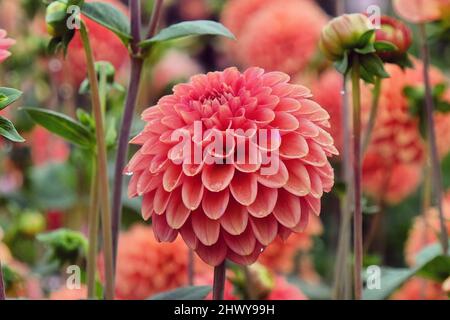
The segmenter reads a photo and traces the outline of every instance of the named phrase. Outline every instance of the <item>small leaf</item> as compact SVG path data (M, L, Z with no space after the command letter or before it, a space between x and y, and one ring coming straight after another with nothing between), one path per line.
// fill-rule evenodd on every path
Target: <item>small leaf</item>
M165 292L152 296L147 300L203 300L211 291L211 286L188 286Z
M398 47L392 43L387 41L378 41L374 43L374 47L376 50L377 51L387 52L394 51L398 50Z
M95 143L95 139L93 135L85 126L71 118L61 113L50 110L40 108L26 107L27 108L22 108L34 121L53 133L80 147L92 147Z
M12 88L0 87L0 110L1 110L18 100L21 96L22 92L18 90Z
M91 3L86 3L82 6L81 11L84 15L115 33L122 41L126 46L132 38L130 34L130 26L127 17L120 11L115 7L109 3L97 2L89 2Z
M377 76L381 78L388 78L389 74L385 71L383 62L382 61L376 54L369 54L367 55L362 55L360 56L361 64L366 71L370 74L374 76Z
M11 121L1 116L0 117L0 135L6 138L11 141L16 142L23 142L25 141L19 134Z
M339 61L335 62L334 65L337 71L342 74L345 75L348 71L349 65L349 61L348 52L345 52L343 58Z
M219 23L214 21L204 20L197 20L193 21L187 21L175 24L161 30L157 35L150 39L141 42L140 45L141 47L146 48L150 46L156 42L160 42L185 37L199 35L214 35L223 36L228 38L235 39L235 37L226 27Z
M359 39L357 44L356 47L361 48L363 48L367 46L374 37L375 29L371 29L371 30L366 31Z
M362 48L357 48L353 50L356 52L362 54L367 54L376 52L376 50L374 46L374 44L369 42L366 46Z

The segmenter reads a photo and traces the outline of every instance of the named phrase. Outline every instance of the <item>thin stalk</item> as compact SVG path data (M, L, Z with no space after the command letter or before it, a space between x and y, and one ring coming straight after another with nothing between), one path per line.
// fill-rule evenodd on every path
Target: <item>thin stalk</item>
M88 221L89 233L88 231L89 243L89 247L87 261L87 279L88 295L88 299L94 299L96 296L95 284L96 282L96 263L98 240L99 218L99 192L98 177L96 171L96 162L94 157L92 164L92 174L91 181L90 200L90 204Z
M109 199L109 190L107 168L107 152L104 131L104 127L97 75L95 70L95 66L93 54L86 27L82 22L80 30L80 34L86 55L88 76L90 84L92 105L96 126L97 151L98 161L99 188L101 203L103 239L104 246L103 250L105 263L105 299L114 299L114 273L113 271L111 221Z
M1 261L0 262L0 300L6 300L5 288L4 284L2 268Z
M349 299L351 290L351 280L347 275L350 270L348 264L349 260L348 255L349 254L351 225L352 211L351 205L352 191L352 174L350 149L351 141L351 132L349 120L348 92L347 91L346 77L344 75L342 89L342 104L341 108L342 114L342 121L341 125L343 134L342 159L343 166L342 169L342 179L345 183L346 187L345 194L339 199L340 205L340 220L338 244L337 249L334 280L333 299Z
M363 155L365 154L369 145L371 139L371 135L373 131L374 126L378 111L379 102L381 89L381 83L382 81L380 77L376 77L372 95L372 100L371 107L368 124L365 133L363 140L363 145L362 149L363 151Z
M448 251L448 235L443 211L442 200L443 191L442 190L442 179L440 162L437 147L433 115L434 105L430 80L429 75L429 67L430 63L429 55L429 51L426 34L425 25L420 23L420 33L422 44L423 76L425 88L425 100L427 127L427 138L429 146L429 156L433 178L432 181L434 196L434 202L438 209L440 225L440 237L442 248L445 255Z
M143 65L143 61L138 44L141 40L140 1L134 0L129 0L130 10L130 20L133 39L131 45L132 50L131 59L131 63L130 80L127 92L122 122L118 140L118 145L114 175L114 186L112 204L112 218L113 248L113 257L114 271L116 265L117 251L122 212L122 196L123 172L127 158L128 150L128 144L134 111L137 99ZM156 0L154 4L149 30L148 37L152 37L155 34L160 16L163 0Z
M359 58L357 54L354 55L352 70L352 82L353 104L353 157L354 197L354 254L355 258L354 265L354 296L356 300L360 300L362 297L362 273L363 251L363 234L362 225L363 219L362 215L361 198L361 126L360 93L360 69Z
M214 271L213 292L213 300L223 300L224 296L225 278L226 264L225 259L222 263L215 267L214 266Z

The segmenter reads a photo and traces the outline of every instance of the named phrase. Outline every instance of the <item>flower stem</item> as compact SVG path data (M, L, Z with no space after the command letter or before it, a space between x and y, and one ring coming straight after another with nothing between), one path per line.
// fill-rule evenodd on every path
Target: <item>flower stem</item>
M373 91L372 96L372 101L368 124L365 133L363 140L363 146L362 148L363 152L363 156L367 150L368 147L371 139L371 135L373 131L374 126L378 111L379 102L381 89L381 81L382 81L380 77L375 77L375 82Z
M3 278L2 265L0 260L0 300L4 300L6 299L5 290L4 282Z
M442 180L441 169L437 147L433 115L434 105L429 74L429 52L426 34L425 25L421 23L420 28L420 32L422 44L423 76L425 88L425 103L427 126L427 136L429 147L429 156L432 173L432 182L434 194L434 200L438 210L441 231L440 236L441 243L444 254L447 254L448 250L448 237L442 204Z
M89 233L88 235L89 239L89 248L87 260L87 275L88 299L94 299L96 295L95 293L96 273L96 261L98 241L99 215L99 200L98 193L99 195L98 177L96 171L96 163L95 158L93 158L92 165L91 189L90 192L90 204L88 221Z
M104 131L104 127L97 75L95 69L94 58L86 26L82 22L80 30L81 37L86 55L88 75L91 91L92 106L96 125L97 152L98 158L99 191L101 202L102 221L105 267L105 299L114 299L114 277L112 259L112 245L111 222L109 200L109 192L107 168L107 152Z
M138 45L141 39L140 1L130 0L130 20L133 39L131 45L132 50L130 78L124 110L122 122L118 140L118 148L116 156L116 161L114 175L114 184L112 210L113 256L114 270L116 263L117 251L122 212L122 197L123 171L127 159L128 149L128 144L134 111L137 99L142 70L143 62ZM164 0L156 0L154 4L152 16L150 22L150 28L149 37L153 36L156 31L163 1Z
M355 258L354 265L354 296L356 300L360 300L362 297L362 274L363 246L362 223L363 222L361 202L361 126L360 93L360 69L359 58L357 54L354 55L352 70L352 82L353 104L353 157L354 197L354 254Z
M223 300L224 296L225 278L226 265L226 261L224 260L223 262L214 268L214 272L213 293L213 300Z

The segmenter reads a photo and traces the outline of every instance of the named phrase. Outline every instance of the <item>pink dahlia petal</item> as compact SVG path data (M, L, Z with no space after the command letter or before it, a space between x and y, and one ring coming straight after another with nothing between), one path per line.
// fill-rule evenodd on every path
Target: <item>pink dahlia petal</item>
M160 242L171 242L176 239L178 232L174 229L173 229L167 224L166 217L162 215L153 215L152 219L152 223L155 236L156 240Z
M252 204L255 200L257 195L258 189L257 177L256 174L249 174L237 172L236 173L230 185L230 190L235 200L241 204L245 206Z
M152 192L145 194L143 197L142 207L141 212L142 210L142 216L144 220L148 220L151 216L153 212L154 194L156 192Z
M281 190L278 194L277 204L276 205L273 213L279 223L288 228L295 227L300 220L301 211L300 202L299 198L292 194L287 191Z
M250 222L251 226L256 238L260 243L266 246L273 242L277 235L278 229L278 223L276 219L271 215L263 218L257 218L251 217Z
M214 164L210 165L205 165L202 172L202 180L205 187L212 192L216 192L221 191L228 187L233 177L235 169L233 165L227 164L221 165Z
M220 218L225 212L227 208L229 200L230 195L229 189L225 189L219 192L212 192L208 190L205 191L204 196L202 202L202 207L205 214L207 216L211 219L216 220Z
M194 177L186 177L182 186L182 200L185 206L191 210L194 210L198 208L202 200L204 192L204 188L200 176L196 176Z
M283 136L282 144L281 144L279 152L284 158L293 159L305 157L308 154L309 150L308 144L305 138L300 134L296 132L292 132Z
M225 214L221 217L220 222L222 228L232 235L238 235L244 232L247 226L248 222L248 216L247 209L231 198Z
M200 211L198 210L192 213L191 219L193 230L200 242L206 246L210 246L214 244L218 241L220 232L220 223L216 220L211 220Z
M212 266L216 266L223 262L223 261L227 255L227 247L224 241L222 239L211 246L206 246L201 243L198 244L196 251L199 256L203 261Z
M285 163L289 173L289 178L284 188L291 193L300 196L304 196L311 192L311 182L309 172L300 160L292 160L290 161L286 161Z
M181 184L182 176L182 170L181 166L173 165L173 164L168 166L168 167L164 173L163 178L163 186L166 191L169 192L173 191L176 188Z
M154 210L156 214L163 214L166 209L171 196L171 193L165 191L163 187L161 186L157 188L154 198Z
M287 182L289 178L289 174L287 169L283 161L278 161L277 165L278 169L276 173L268 175L266 174L259 174L258 178L258 182L265 186L269 188L280 188L284 186Z
M226 243L231 250L241 256L246 256L252 254L255 248L256 243L256 239L252 229L250 225L248 225L245 231L239 235L231 235L226 232L223 232L223 236Z
M199 240L198 239L193 229L191 221L191 220L190 216L187 221L184 224L179 231L183 239L187 245L187 246L193 250L197 248Z
M180 199L181 198L180 193L180 188L179 188L172 194L166 209L166 216L167 222L170 227L174 229L180 229L189 217L191 210L186 207Z
M270 188L266 187L260 184L258 188L258 193L256 198L254 202L248 207L248 212L253 216L257 218L262 218L267 216L272 213L277 201L278 189Z

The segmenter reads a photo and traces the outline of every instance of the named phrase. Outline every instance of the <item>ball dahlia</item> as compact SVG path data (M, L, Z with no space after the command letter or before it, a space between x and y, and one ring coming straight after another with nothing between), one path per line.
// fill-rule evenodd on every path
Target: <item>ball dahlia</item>
M383 80L377 117L367 152L363 161L363 185L366 192L376 198L391 203L397 203L415 191L421 181L423 165L426 157L424 142L420 134L418 118L411 115L409 102L402 91L408 86L422 86L422 64L416 60L413 69L401 70L398 66L388 64L386 68L391 77ZM450 139L448 127L450 116L446 114L435 112L434 119L436 123L436 135L439 152L441 156L448 153L450 146L446 141ZM371 102L371 95L368 88L364 88L368 94L363 94L363 117L368 118ZM433 68L430 73L432 85L445 82L444 76L437 70Z
M119 238L117 261L116 282L115 297L122 300L139 299L145 299L155 294L182 286L188 285L187 271L188 269L188 249L180 238L171 243L160 244L151 236L152 228L147 226L136 224L127 231L121 234ZM198 260L195 264L197 274L202 274L205 270L206 266L203 262ZM99 255L99 272L103 280L103 255Z
M440 224L438 211L434 208L430 208L425 214L425 216L421 215L415 218L413 225L409 233L405 248L405 257L407 264L414 267L417 254L428 245L439 242ZM443 207L444 217L446 221L446 227L449 233L450 231L450 192L447 192L443 199Z
M261 68L250 68L241 74L236 68L229 68L221 72L211 72L205 75L195 75L188 83L175 86L173 94L160 99L157 105L145 110L141 116L147 124L142 132L131 141L142 147L133 157L125 170L132 175L128 191L130 197L143 196L142 214L145 219L152 217L153 229L157 240L167 242L175 241L179 232L186 243L208 264L216 266L229 259L239 264L251 264L257 259L264 247L272 243L277 235L286 240L291 233L304 230L311 214L320 214L321 195L330 190L334 182L333 170L327 158L337 153L331 135L327 132L329 115L322 107L310 99L311 93L307 88L289 83L289 76L280 72L265 73Z
M278 70L293 75L303 70L312 60L318 45L321 30L327 21L327 16L313 1L301 0L283 0L281 4L277 1L232 1L224 8L222 22L234 32L236 32L237 40L234 44L227 42L231 57L245 67L256 65L260 66L270 71Z

